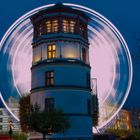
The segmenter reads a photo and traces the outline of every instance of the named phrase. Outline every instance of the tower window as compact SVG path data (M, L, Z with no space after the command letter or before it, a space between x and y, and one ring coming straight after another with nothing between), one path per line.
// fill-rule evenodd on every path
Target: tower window
M87 99L87 111L88 115L91 115L91 100L89 99Z
M69 24L70 27L69 28L71 33L74 33L75 27L75 21L71 20L70 21L70 26Z
M75 24L77 23L73 20L71 20L63 19L62 22L63 28L63 32L66 33L74 33L75 29Z
M42 31L43 29L42 24L41 24L37 26L36 31L37 36L41 36L42 35Z
M54 71L47 71L45 74L45 82L46 84L44 85L49 86L53 86L54 84Z
M90 88L91 87L90 80L90 74L88 72L86 76L87 78L87 88Z
M80 28L80 34L84 37L86 37L86 31L87 33L85 25L82 25L81 23Z
M84 48L82 48L82 59L85 63L86 61L86 49Z
M47 57L48 59L53 58L57 57L56 56L56 45L52 44L50 45L48 45L47 50Z
M62 21L63 27L63 32L65 32L65 33L69 32L69 27L68 20L64 20Z
M59 20L55 19L53 20L48 20L44 23L46 24L46 29L47 33L59 32L58 31L58 26L59 28L58 21Z
M54 109L54 98L46 98L45 101L45 108L48 112L49 111Z
M52 23L52 32L57 32L58 30L58 20L53 20Z
M49 20L50 21L46 21L46 27L47 33L50 33L51 31L51 21Z

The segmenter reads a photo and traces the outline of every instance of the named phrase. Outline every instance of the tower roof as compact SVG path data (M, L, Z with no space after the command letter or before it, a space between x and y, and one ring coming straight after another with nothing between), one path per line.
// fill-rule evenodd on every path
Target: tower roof
M76 14L81 16L87 19L89 19L89 17L83 12L79 10L71 8L70 6L63 5L63 4L59 2L53 6L46 8L40 11L31 17L31 19L37 18L37 17L45 14L58 13L64 12L67 13Z

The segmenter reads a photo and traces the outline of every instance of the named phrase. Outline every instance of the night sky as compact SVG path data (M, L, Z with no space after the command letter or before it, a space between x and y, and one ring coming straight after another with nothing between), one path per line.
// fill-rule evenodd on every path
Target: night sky
M131 89L130 94L127 101L125 105L125 107L131 107L135 108L140 107L140 7L139 9L140 4L140 0L88 0L61 0L61 2L79 4L90 8L93 9L101 14L110 20L119 30L128 44L130 52L132 57L133 65L133 80ZM2 0L0 6L0 39L2 38L4 34L14 21L27 12L33 9L47 4L56 3L59 1L57 0ZM1 66L0 66L1 69L3 67Z

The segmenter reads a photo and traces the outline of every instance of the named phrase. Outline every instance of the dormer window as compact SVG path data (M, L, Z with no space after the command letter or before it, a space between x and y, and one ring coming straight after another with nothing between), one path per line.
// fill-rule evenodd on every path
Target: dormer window
M48 44L47 51L47 58L49 59L57 57L56 56L56 45L54 44L50 44L49 46Z

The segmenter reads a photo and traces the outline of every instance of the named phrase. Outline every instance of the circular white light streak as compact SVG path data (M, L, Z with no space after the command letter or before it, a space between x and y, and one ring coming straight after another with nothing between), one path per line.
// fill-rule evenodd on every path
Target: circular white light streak
M100 115L99 124L98 128L102 128L109 122L110 122L123 106L128 96L131 85L132 79L132 63L130 53L127 45L125 41L120 33L116 28L110 21L100 14L93 10L83 6L69 3L64 4L79 10L83 11L91 17L90 25L88 26L89 30L90 49L90 56L92 61L91 64L93 70L92 73L92 78L95 77L98 79L99 91L98 96L99 94L99 99ZM8 30L5 34L0 43L0 49L4 47L3 51L3 55L6 54L10 43L13 44L9 52L9 58L12 63L11 68L13 79L14 85L20 97L22 92L29 91L30 87L25 85L25 83L29 85L30 80L25 80L24 82L25 76L22 72L28 73L27 79L30 77L30 73L29 68L27 71L26 65L28 65L28 68L31 67L31 57L32 49L31 51L32 33L33 33L32 26L29 19L30 16L43 9L54 5L55 4L50 4L35 9L27 13L18 19ZM128 64L128 74L127 72L128 79L128 83L124 81L126 85L126 89L124 89L125 94L123 91L116 92L118 91L117 87L119 86L120 78L124 77L119 73L122 69L120 65L121 65L120 56L117 55L121 55L121 59ZM106 117L105 114L101 114L102 108L107 106L112 111L108 119L103 119ZM4 103L4 104L10 113L14 116L16 120L19 120L17 116L16 116L11 112L9 107ZM102 72L103 67L104 67L104 71L108 73L103 75ZM113 108L111 106L112 101L115 101ZM123 99L116 102L115 98ZM0 96L4 102L4 98L1 94ZM25 55L27 59L20 57ZM95 64L92 63L96 61L92 58L94 58L97 59ZM103 27L98 27L97 23ZM99 66L99 69L96 69L97 65ZM96 53L99 55L95 58ZM107 63L107 64L103 64L103 61ZM98 61L102 64L98 65ZM98 60L102 59L101 56L102 56L104 60ZM109 67L105 67L104 65L106 65ZM104 80L104 83L100 82ZM118 94L121 94L120 98ZM120 71L117 73L116 70ZM17 61L22 61L22 63ZM13 43L11 43L12 39ZM106 76L110 73L110 75ZM102 86L106 85L106 87ZM126 65L125 69L126 71ZM103 47L104 44L104 49ZM22 65L19 64L24 64Z

